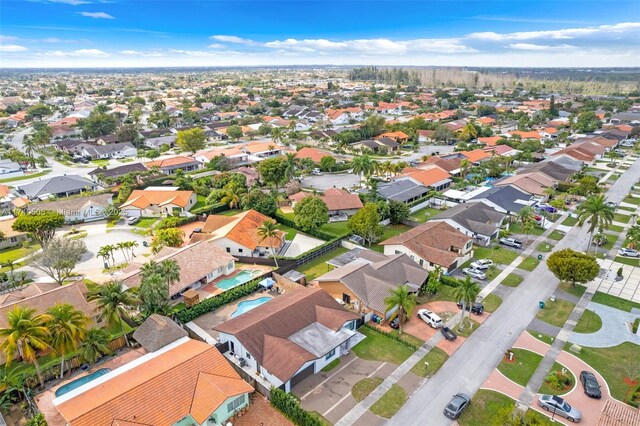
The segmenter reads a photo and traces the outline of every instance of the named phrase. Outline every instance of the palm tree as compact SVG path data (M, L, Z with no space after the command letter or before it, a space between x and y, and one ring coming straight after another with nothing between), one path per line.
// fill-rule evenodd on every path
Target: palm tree
M144 279L154 274L159 273L159 267L158 265L155 261L151 260L141 266L140 271L141 279Z
M628 238L630 242L629 246L632 246L632 248L637 248L640 244L640 226L638 225L633 225L628 229L627 234L627 238ZM595 236L594 239L595 241Z
M536 218L535 212L531 206L525 206L517 213L516 218L521 225L521 230L525 231L527 241L531 231L533 230L533 226L535 222L535 216Z
M85 314L69 304L56 304L47 311L51 318L47 325L51 335L51 345L61 357L60 378L64 377L64 370L65 356L70 352L77 350L80 342L83 340L86 334L86 325L89 319Z
M111 351L109 347L109 335L107 331L101 328L92 328L87 330L85 338L81 343L79 349L79 354L83 360L89 363L95 363L98 358L102 355L109 354Z
M23 144L26 155L29 157L29 162L33 168L35 163L34 156L38 143L36 139L30 135L26 135L23 139Z
M587 253L589 252L593 236L596 230L605 228L613 222L614 214L614 208L606 203L605 197L602 193L598 195L592 195L587 198L587 200L577 207L578 217L578 226L582 227L585 223L589 223L589 229L590 237L587 249Z
M358 156L353 159L352 163L353 173L358 175L362 175L362 177L367 176L371 174L373 169L372 159L367 155L361 155L363 156Z
M125 321L128 317L127 310L137 305L138 301L131 289L124 289L123 283L119 281L110 281L100 285L94 285L89 288L88 301L97 301L97 307L100 312L99 319L106 319L109 326L118 326L124 335L127 346L129 346L129 342L126 334Z
M236 182L231 182L225 186L223 190L224 195L220 201L221 203L229 205L230 209L234 209L238 207L241 201L241 198L244 193L246 193L246 189L242 186L241 186Z
M284 136L284 133L282 129L278 127L274 127L276 128L272 128L270 133L271 137L274 142L279 143L281 142Z
M97 256L102 257L105 264L108 269L109 267L109 259L111 259L111 254L112 252L111 247L113 246L107 245L101 247L100 248L97 253Z
M116 248L120 250L123 256L125 262L129 263L128 257L126 251L126 246L127 242L123 241L116 243Z
M268 240L269 247L270 247L275 264L276 268L279 268L276 256L274 251L273 240L276 239L280 239L280 232L277 228L277 225L275 221L266 221L257 229L257 233L260 238L260 241Z
M467 275L464 281L461 282L460 286L454 288L453 296L457 300L462 302L463 308L462 316L463 316L461 323L459 328L463 328L463 322L465 318L465 314L467 311L467 307L472 305L475 301L480 291L480 287Z
M166 283L168 290L174 284L180 280L180 268L176 260L165 260L160 263L159 267L160 273L164 279Z
M400 285L393 289L390 289L389 294L384 300L387 312L395 308L396 308L399 321L399 333L402 334L402 327L405 317L410 317L417 303L416 295L409 292L409 287L406 285Z
M7 327L0 329L0 337L5 338L0 344L0 348L4 353L7 359L6 363L8 367L17 353L24 361L33 363L36 373L42 387L44 387L44 382L36 354L36 350L44 350L50 348L48 341L50 337L50 333L47 324L51 318L49 314L37 314L35 309L24 306L16 306L7 313Z
M285 176L290 179L294 178L296 174L296 165L297 161L295 153L287 153L285 159L286 168L285 169Z
M462 159L460 163L460 167L459 167L461 174L461 178L465 179L469 171L472 166L472 163L467 159Z
M139 246L138 242L134 240L133 241L129 241L125 242L126 244L126 248L130 253L130 258L132 261L134 257L136 257L134 253L134 249Z
M25 383L25 373L19 373L20 366L15 368L11 369L5 368L3 373L0 377L0 390L3 394L0 401L6 401L10 403L15 403L16 399L15 394L17 394L17 400L22 401L27 394L27 387Z

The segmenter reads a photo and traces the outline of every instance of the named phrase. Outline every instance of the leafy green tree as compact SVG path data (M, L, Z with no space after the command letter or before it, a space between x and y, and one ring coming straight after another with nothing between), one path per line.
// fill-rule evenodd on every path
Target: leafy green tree
M601 189L598 185L598 179L593 176L585 176L577 180L577 186L572 189L575 194L580 195L586 196L599 193Z
M478 137L478 132L475 126L470 122L463 128L460 134L460 139L466 142L468 142Z
M178 228L169 228L165 229L160 229L155 232L154 237L152 244L152 249L153 253L158 253L162 248L167 247L180 247L183 243L184 232Z
M549 269L559 280L569 282L574 286L577 283L586 283L596 278L599 273L600 268L594 256L589 255L582 253L573 251L572 249L564 249L551 254L547 260L547 265Z
M140 302L131 289L125 289L122 281L110 281L103 284L95 284L89 286L88 301L96 301L100 320L106 319L108 325L112 327L119 327L125 338L127 346L129 346L129 341L126 335L126 321L129 317L128 313L130 309L137 306Z
M81 311L69 304L56 304L47 311L51 319L47 324L51 337L51 345L57 353L61 356L60 375L61 380L64 376L64 367L66 355L77 350L81 341L85 338L86 332L86 328L89 318Z
M228 205L230 209L234 209L238 207L242 200L243 195L246 193L246 189L235 182L231 182L222 189L223 196L221 200L222 203Z
M236 141L243 137L243 132L241 127L237 125L232 125L227 128L227 132L226 133L229 138Z
M451 130L445 126L441 125L437 126L434 132L434 137L433 135L434 140L447 143L455 139L455 136Z
M277 270L278 266L279 268L276 255L274 251L274 240L279 240L281 237L282 231L278 230L276 221L269 220L264 222L257 230L257 233L260 238L260 242L267 240L269 248L271 249L273 259Z
M144 277L141 281L139 289L140 306L142 311L145 316L148 316L154 313L158 313L163 314L167 313L169 306L168 302L169 296L169 292L168 287L163 277L160 273L155 273Z
M79 350L80 357L85 361L89 363L95 363L100 356L111 353L111 350L109 346L110 337L107 331L102 328L90 328L86 333L84 340L80 343Z
M361 175L362 177L369 176L373 173L374 169L374 163L370 157L367 154L355 157L352 161L352 170L354 174Z
M432 294L436 294L439 290L442 283L440 279L442 272L442 266L436 265L433 271L431 271L428 277L426 285L426 291Z
M116 134L119 142L136 142L139 136L139 132L135 125L127 124L122 126L117 130Z
M347 225L348 229L355 234L360 236L366 240L369 246L379 240L383 233L382 227L379 223L381 219L376 204L372 203L368 203L349 219Z
M30 117L37 117L41 122L43 117L43 116L47 116L52 114L51 108L45 104L41 103L39 103L27 109L27 115Z
M297 226L304 231L308 231L316 228L328 222L328 209L323 200L315 196L308 196L297 202L294 208L294 219Z
M272 217L276 214L278 207L276 200L272 195L256 189L243 196L241 205L243 210L247 210L252 209L264 215Z
M577 207L578 217L578 226L582 227L586 223L590 224L588 230L589 230L590 236L587 252L589 252L591 244L591 241L596 230L605 228L610 225L614 217L614 208L606 203L605 195L600 194L598 195L593 195L588 197L587 200Z
M44 381L37 358L36 351L50 348L48 342L50 338L50 332L47 325L51 318L48 314L37 314L35 309L21 305L17 305L7 312L7 327L0 329L0 336L2 340L0 344L0 349L4 352L6 359L6 365L9 367L16 355L19 355L21 359L34 365L36 373L42 387L44 387Z
M42 246L46 245L50 239L54 237L56 230L64 225L64 215L54 211L40 211L36 213L22 214L18 215L12 226L12 230L30 233Z
M32 257L31 265L35 268L45 273L60 285L62 285L64 281L72 272L76 265L87 251L86 244L81 240L75 240L63 237L55 237L49 241L39 254L38 253Z
M199 127L194 128L178 132L176 140L176 144L184 151L194 153L205 148L206 144L206 136L204 130Z
M575 130L580 133L590 133L594 131L602 126L601 122L594 111L586 111L580 113L577 118L576 122L574 125Z
M470 306L475 302L477 297L480 292L480 287L467 275L463 281L461 281L459 286L454 288L453 296L457 301L461 301L463 305L463 321L461 321L461 327L459 328L464 328L464 319L468 316L468 312L466 308Z
M332 172L335 168L337 164L337 162L335 158L331 156L325 156L321 158L320 163L320 167L323 171Z
M397 201L392 200L388 202L389 210L389 218L392 224L398 224L405 220L409 217L410 211L408 206L404 203Z
M240 173L232 172L224 172L215 176L213 179L213 187L217 189L221 189L228 185L228 184L232 182L236 182L237 184L246 188L247 187L246 182L246 176Z
M387 312L395 308L396 310L399 322L399 333L402 334L402 331L404 320L412 315L413 310L417 304L416 294L409 292L409 287L406 285L401 285L389 290L389 295L384 299L386 310Z
M274 157L276 158L271 158L261 161L258 165L259 172L264 182L273 186L277 191L279 186L287 182L287 177L286 173L287 167L286 159L282 157Z
M78 125L82 130L82 134L85 139L94 138L105 135L112 134L115 132L118 125L118 119L112 115L101 112L96 112L97 108L85 119L79 120Z

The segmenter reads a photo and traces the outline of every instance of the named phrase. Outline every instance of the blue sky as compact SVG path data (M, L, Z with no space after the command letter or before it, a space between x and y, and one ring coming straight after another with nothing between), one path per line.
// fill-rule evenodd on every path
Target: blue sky
M232 0L223 1L117 0L1 0L0 5L0 67L189 66L328 64L515 66L640 66L640 1L525 0L475 1L442 0L438 1L254 1Z

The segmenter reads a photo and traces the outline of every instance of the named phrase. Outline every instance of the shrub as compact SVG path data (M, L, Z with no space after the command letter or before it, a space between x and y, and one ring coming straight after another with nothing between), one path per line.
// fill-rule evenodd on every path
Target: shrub
M253 293L259 289L258 279L255 279L246 283L233 288L213 297L204 300L195 305L190 308L186 308L176 313L176 317L180 322L185 323L189 322L224 305Z
M571 385L571 380L568 374L564 373L560 370L555 371L551 371L548 375L545 380L553 389L560 390L564 390L566 386Z
M295 424L299 426L323 426L323 423L316 417L301 408L297 399L293 395L280 389L274 388L271 391L271 405L280 411Z
M451 287L458 287L461 285L461 281L459 279L445 275L441 275L440 280L442 284Z

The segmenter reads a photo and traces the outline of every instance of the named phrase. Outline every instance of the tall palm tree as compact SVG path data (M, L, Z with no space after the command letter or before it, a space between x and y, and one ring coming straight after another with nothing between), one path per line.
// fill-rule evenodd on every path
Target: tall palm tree
M279 268L276 256L274 251L273 240L280 238L280 232L277 228L277 225L275 221L265 221L257 230L257 234L261 239L260 241L268 240L269 247L270 247L275 264L277 269Z
M400 285L393 289L390 289L389 294L384 300L387 311L396 308L399 321L399 333L402 334L402 328L405 317L410 317L417 303L417 299L415 294L409 292L409 287L406 285Z
M109 326L118 326L124 335L127 346L129 346L125 325L128 314L127 310L137 305L138 301L131 289L124 289L123 283L119 281L110 281L100 285L94 285L89 288L88 301L97 301L97 307L100 312L99 319L106 319Z
M130 258L132 261L135 256L136 258L134 251L135 248L139 246L139 244L137 241L134 240L125 242L126 244L126 248L130 253Z
M369 176L372 172L373 168L373 164L371 159L367 154L355 157L352 162L353 173L358 175L365 176Z
M123 241L116 243L116 248L120 250L123 256L125 262L129 262L127 254L126 249L127 242Z
M285 159L286 168L285 169L285 174L287 178L291 179L295 177L296 175L296 167L297 163L296 154L294 153L287 153Z
M459 167L461 174L461 176L464 180L472 166L472 163L467 159L462 159L460 163L460 167Z
M26 135L23 139L23 146L26 154L29 158L29 162L33 168L35 162L34 157L37 147L38 143L36 139L30 135Z
M270 133L271 137L274 142L279 143L283 140L284 136L284 133L282 129L278 127L276 127L271 129Z
M64 378L64 370L65 356L70 352L77 350L80 342L83 340L86 334L86 328L89 318L83 313L69 304L56 304L47 311L51 318L47 325L51 335L51 345L61 357L60 378Z
M92 328L87 330L85 338L81 343L79 349L79 353L82 359L89 363L95 363L98 358L103 355L109 354L111 351L109 347L109 335L107 331L101 328Z
M178 264L175 260L168 259L161 262L159 266L160 273L164 279L166 283L168 290L174 284L180 280L180 268Z
M588 228L590 235L587 252L589 252L593 236L596 230L605 228L610 225L614 217L614 208L611 206L606 204L606 200L603 194L589 196L586 201L577 207L578 217L578 226L582 227L586 223L590 224Z
M155 261L151 260L141 266L140 270L141 278L143 279L148 277L156 273L159 273L159 267L158 265Z
M467 275L464 281L462 281L460 286L454 288L453 296L456 300L461 301L463 306L462 319L464 320L466 314L468 316L467 307L472 305L475 301L480 291L480 287ZM463 328L463 321L461 321L461 328Z
M521 230L525 232L527 241L531 230L532 232L536 216L535 212L531 206L525 206L518 212L516 216L516 220L521 224Z
M0 329L0 337L4 338L0 346L6 357L6 363L8 367L17 353L25 362L31 362L34 366L40 383L44 388L44 381L36 355L36 350L44 350L50 348L48 341L51 335L47 325L51 318L49 314L37 314L35 309L24 306L16 306L7 313L7 327Z
M112 251L111 249L112 245L107 245L100 247L100 248L97 253L97 256L102 257L105 264L106 264L107 268L109 267L109 261L111 258Z
M240 185L236 182L231 182L223 188L223 193L224 195L220 201L221 203L229 205L230 209L236 209L240 204L242 197L246 191L244 187Z

